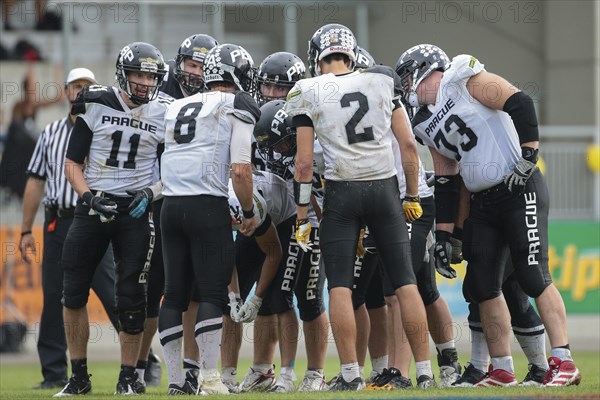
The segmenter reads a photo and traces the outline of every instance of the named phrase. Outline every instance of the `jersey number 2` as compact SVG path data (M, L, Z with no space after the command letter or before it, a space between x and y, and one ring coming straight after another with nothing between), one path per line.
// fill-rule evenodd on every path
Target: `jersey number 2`
M365 127L364 132L356 133L356 127L360 121L369 110L367 98L365 95L359 92L346 93L340 100L340 103L343 108L349 107L352 102L358 102L359 107L345 126L346 132L348 138L349 144L352 144L374 140L373 129L372 127Z

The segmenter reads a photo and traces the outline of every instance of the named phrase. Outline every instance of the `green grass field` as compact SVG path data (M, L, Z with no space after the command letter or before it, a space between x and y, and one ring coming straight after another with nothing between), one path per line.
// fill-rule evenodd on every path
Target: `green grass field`
M474 389L439 389L423 391L417 389L390 391L336 392L277 394L256 393L235 395L235 399L252 400L269 398L276 399L364 399L439 398L537 398L552 399L556 398L587 399L600 399L600 353L594 352L573 353L583 377L582 383L578 386L563 388L512 388L500 389L496 388ZM1 365L0 370L0 399L35 399L50 398L57 390L34 391L30 388L40 380L39 365ZM89 370L92 375L93 395L89 395L84 398L90 399L112 397L118 375L118 363L96 363L92 358L89 362ZM171 398L165 395L167 386L166 374L163 367L162 386L155 388L149 388L145 397L156 399ZM526 373L526 359L521 355L516 355L515 360L517 378L522 379ZM338 372L338 360L330 357L327 361L325 372L328 379ZM296 369L300 381L306 365L306 360L298 360ZM241 380L250 364L250 360L243 360L238 371ZM464 356L460 361L464 366L467 360Z

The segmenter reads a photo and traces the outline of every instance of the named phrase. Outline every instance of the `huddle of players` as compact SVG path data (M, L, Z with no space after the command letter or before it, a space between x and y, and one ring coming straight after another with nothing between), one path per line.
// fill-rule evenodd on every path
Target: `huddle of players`
M196 318L199 303L206 304L206 294L194 289L189 277L182 296L168 302L174 310L186 311L182 319L163 312L160 304L166 275L173 272L163 266L161 239L161 186L158 172L164 139L154 138L151 145L134 133L129 139L130 147L122 168L136 171L137 187L126 183L115 192L115 177L93 187L97 192L82 195L90 215L99 214L103 230L118 213L128 212L133 221L146 217L148 236L139 241L144 262L136 283L147 287L147 308L136 296L135 306L122 307L121 331L133 335L143 334L135 371L123 361L117 393L143 393L146 387L142 379L152 336L158 327L169 377L169 394L222 393L257 390L279 392L295 391L294 372L298 325L292 297L296 294L306 339L308 367L299 391L358 390L365 385L348 385L341 373L327 384L323 374L329 323L322 300L324 273L320 255L318 227L323 207L324 162L319 142L315 141L315 168L309 206L309 219L313 228L309 241L298 241L293 178L297 136L290 116L286 113L284 100L296 82L304 78L306 67L298 56L285 52L270 54L255 71L251 55L238 45L220 45L209 35L192 35L181 44L176 59L165 64L159 51L150 44L135 42L122 49L117 62L119 86L138 105L155 104L152 119L165 119L177 143L189 143L195 134L197 117L202 115L203 102L196 96L219 82L233 83L235 89L255 96L261 111L246 97L236 95L231 99L234 114L254 125L252 210L248 211L248 201L230 183L229 200L233 229L240 229L235 240L235 270L230 284L228 309L223 307L223 318ZM466 295L471 300L469 320L473 336L473 351L470 365L462 372L452 337L450 312L435 284L435 269L446 277L455 278L449 262L461 262L461 228L467 215L451 215L457 221L451 238L443 242L438 228L435 247L430 233L440 209L426 183L424 169L419 165L419 195L422 212L405 207L411 239L412 265L438 353L440 386L482 386L515 384L512 380L503 381L487 372L489 355L476 303L482 299ZM397 301L366 226L358 247L352 298L359 334L356 346L362 368L368 342L373 368L367 389L379 390L412 387L408 374L410 357L400 320ZM511 312L513 330L528 358L531 368L522 384L535 385L551 382L561 365L549 366L545 358L544 326L517 281L516 273L506 273L502 288ZM142 123L118 115L130 110L111 94L117 90L93 85L82 95L78 112L92 123L124 125L160 136L165 125ZM453 71L445 54L434 46L426 45L408 50L400 59L396 71L411 77L404 82L401 98L410 108L421 104L409 101L426 66L430 71ZM254 321L254 363L241 383L237 382L237 359L241 342L241 323ZM366 50L354 46L353 68L367 70L376 63ZM128 74L143 72L155 74L155 85L131 84ZM116 131L110 135L113 145L107 162L119 165L117 157L123 132ZM399 146L393 140L401 199L406 197ZM436 386L432 374L417 374L417 386L423 388ZM277 341L281 352L281 370L277 381L272 367ZM322 27L315 35L328 31L351 32L341 25L332 24ZM176 153L168 161L174 174L182 173L186 162L176 166ZM103 175L91 164L86 172L89 186L94 174L101 182ZM256 216L257 224L252 235L245 236L246 221ZM222 377L216 371L216 353L221 345ZM209 303L223 305L228 301L216 293ZM86 391L68 391L71 381L58 395L80 394ZM413 126L422 123L422 110L413 117ZM184 374L181 370L181 337L184 341ZM66 154L83 162L82 151ZM118 299L131 297L123 287ZM445 183L436 175L436 191ZM576 371L567 384L578 383ZM254 296L247 298L255 282L257 286ZM460 122L455 122L464 136ZM103 196L102 191L117 196ZM145 164L142 171L136 162Z

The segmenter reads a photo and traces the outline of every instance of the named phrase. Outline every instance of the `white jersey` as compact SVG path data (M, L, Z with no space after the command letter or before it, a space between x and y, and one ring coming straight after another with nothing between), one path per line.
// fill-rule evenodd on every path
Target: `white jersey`
M404 198L406 195L406 177L405 177L401 160L400 148L397 140L393 140L392 144L394 151L396 168L398 172L397 177L401 198ZM430 197L433 196L433 190L427 185L427 181L424 167L422 162L420 158L419 159L418 191L418 195L422 198Z
M253 205L254 213L258 221L258 226L262 225L266 218L267 214L271 216L271 222L276 226L295 215L296 211L293 197L290 193L284 180L276 175L262 171L255 171L253 174ZM243 213L242 208L236 195L231 180L229 180L228 190L230 213L235 219L241 222ZM240 228L241 223L233 226L234 231Z
M164 196L179 196L210 195L220 197L227 197L231 163L230 150L233 132L231 118L235 117L245 122L254 124L259 114L255 101L245 92L228 93L217 91L202 93L176 100L169 106L165 118L166 133L165 148L161 161L161 175Z
M126 190L141 190L155 182L154 168L157 158L157 150L160 144L164 142L164 116L169 100L161 98L131 109L127 106L116 88L92 84L82 95L85 100L84 109L79 105L79 118L83 119L93 133L84 173L87 184L92 191L101 191L119 196L128 196Z
M441 155L460 161L460 173L467 189L471 192L480 192L496 185L513 170L521 155L518 136L511 118L507 113L486 107L470 96L466 84L469 78L485 70L483 65L475 58L469 55L459 55L453 59L449 68L444 73L438 92L435 105L422 107L412 120L414 134L426 145L436 149Z
M328 74L313 78L299 81L288 95L285 110L290 116L307 115L312 121L316 135L323 149L325 165L325 179L336 181L363 181L385 179L395 175L394 157L391 144L393 137L391 130L391 115L395 107L401 107L399 102L393 102L398 89L398 84L395 80L396 75L389 67L377 66L342 75Z

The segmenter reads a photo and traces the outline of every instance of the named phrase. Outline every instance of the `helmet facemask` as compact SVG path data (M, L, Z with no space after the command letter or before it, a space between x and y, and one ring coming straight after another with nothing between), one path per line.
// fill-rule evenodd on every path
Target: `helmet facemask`
M121 66L117 66L117 79L121 90L125 92L133 103L139 105L145 104L156 99L158 96L160 87L164 77L165 71L154 73L154 85L148 85L139 83L131 82L128 76L129 73L142 72L151 72L142 70L144 69L129 68ZM138 95L139 88L146 88L146 94L142 96Z
M184 64L186 60L192 60L203 65L203 61L194 60L190 57L187 57L179 54L176 58L176 69L174 75L178 82L188 95L193 95L202 91L205 89L205 86L203 78L201 74L197 74L185 71L185 67Z

